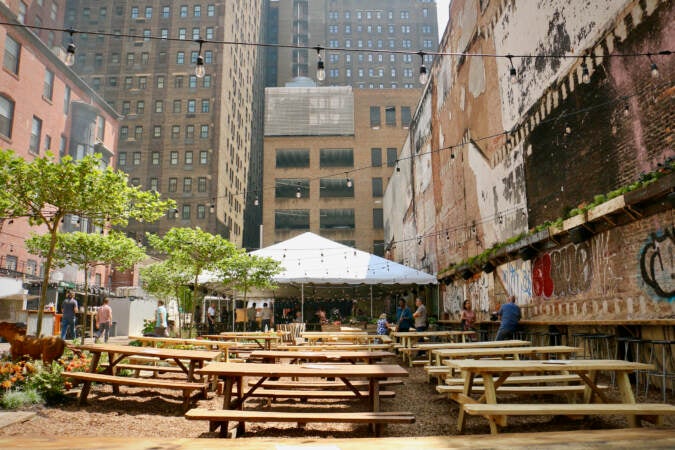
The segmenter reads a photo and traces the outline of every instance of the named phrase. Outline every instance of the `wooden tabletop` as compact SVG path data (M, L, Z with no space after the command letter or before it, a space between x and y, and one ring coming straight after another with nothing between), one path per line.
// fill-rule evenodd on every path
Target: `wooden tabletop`
M346 336L344 335L351 336L364 336L369 334L366 331L362 330L356 331L344 331L336 332L338 331L332 332L309 332L311 331L302 332L300 336L317 336L321 337L326 336Z
M343 360L380 359L386 357L396 356L394 353L383 351L278 351L274 350L270 351L254 351L249 355L254 358L281 358L304 359L309 359L319 361L334 360L336 361Z
M392 344L354 344L330 342L324 342L319 344L287 345L279 345L275 347L275 350L280 351L325 351L323 350L332 351L362 351L387 350L392 348Z
M218 351L202 350L190 350L146 347L112 344L86 344L77 346L78 349L89 351L93 353L111 353L129 355L134 355L151 356L159 358L168 358L192 360L202 360L206 361L216 359L222 354Z
M445 349L474 348L513 347L529 346L532 342L523 340L506 340L502 341L485 341L473 342L453 343L449 342L445 343L433 343L419 344L415 347L421 350Z
M129 336L129 340L132 341L136 340L140 342L155 343L161 343L171 345L183 345L206 346L216 346L220 348L233 347L241 344L233 341L227 341L203 339L183 338L156 337L154 336Z
M314 364L272 364L250 363L232 363L214 362L196 371L202 375L234 376L238 377L247 376L272 377L337 377L374 378L407 377L408 373L405 369L398 365L369 364L349 365Z
M444 349L435 349L431 351L442 358L454 358L477 357L495 356L518 355L547 354L570 354L579 352L583 352L583 348L564 346L542 346L536 347L530 346L528 347L511 347L503 348L499 347L485 348Z
M424 331L420 332L414 331L402 332L396 331L391 334L396 337L431 337L442 336L463 335L472 334L475 332L455 331Z
M651 364L639 363L621 360L603 360L585 359L544 361L536 360L523 360L464 359L460 360L452 360L448 361L448 365L456 369L476 373L528 372L563 371L577 372L596 371L622 371L645 370L653 370L654 366Z

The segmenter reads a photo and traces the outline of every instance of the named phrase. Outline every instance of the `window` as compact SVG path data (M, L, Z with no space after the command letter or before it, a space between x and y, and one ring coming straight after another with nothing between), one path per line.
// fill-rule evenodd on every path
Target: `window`
M128 52L126 58L126 64L129 65L133 65L135 61L135 54L131 52Z
M171 151L170 154L170 164L173 165L177 165L178 163L178 151Z
M153 11L152 6L146 6L145 9L145 17L148 18L152 18L152 13Z
M396 124L396 108L392 106L387 106L389 107L385 107L385 122L387 126L395 126Z
M117 85L117 77L115 76L111 76L110 78L109 76L108 82L109 86L114 87L118 86Z
M151 164L155 166L161 165L160 164L160 152L158 151L153 151L151 154Z
M135 131L134 136L136 140L138 140L142 139L143 130L143 126L139 126L141 125L135 127Z
M145 107L145 102L142 100L138 100L140 101L137 101L136 109L136 113L140 115L141 115L144 113Z
M176 139L180 138L180 126L178 125L173 125L172 128L171 137L172 139Z
M154 109L155 113L162 113L163 111L163 102L162 100L158 100L156 101L155 102L155 107Z
M201 112L204 113L209 113L210 111L210 101L207 99L203 99L201 103Z
M162 28L160 31L160 35L161 39L165 39L164 40L168 39L168 34L169 36L168 29L166 28Z
M354 229L355 225L355 218L354 209L320 209L320 229Z
M200 164L204 165L208 164L208 152L209 151L204 150L200 151L200 157L199 155L200 160Z
M206 40L213 40L214 38L214 28L212 27L208 27L207 26L205 35Z
M211 17L215 16L215 6L214 4L210 4L208 5L207 6L207 16Z
M186 5L181 5L180 8L180 17L183 18L187 17L188 15L188 6Z
M382 197L383 195L383 182L382 178L378 177L374 178L372 178L372 196L377 198L378 197Z
M197 218L200 219L204 219L205 217L205 205L201 205L201 204L197 206Z
M382 163L382 155L381 148L371 148L371 165L374 167L381 167Z
M137 7L132 7L131 10L131 18L133 19L137 19L139 16L139 8Z
M397 159L397 149L395 148L387 148L387 166L389 167L393 167L396 165Z
M21 48L20 44L16 41L10 36L6 34L5 45L5 50L3 60L3 68L14 74L18 75L20 59L20 54Z
M185 165L192 165L193 163L193 151L189 150L190 151L186 151L184 157L184 161Z
M275 181L275 198L298 198L297 195L300 191L300 198L308 198L310 193L309 186L309 179L285 178L277 178Z
M400 12L400 18L403 19L409 19L409 12L404 10Z
M8 138L12 138L12 130L14 110L15 103L11 99L4 96L0 93L0 134Z
M133 87L133 77L125 77L124 82L124 86L127 91Z
M129 137L128 136L129 131L128 126L125 125L120 127L120 139L125 140Z
M188 193L192 191L192 178L190 177L184 177L183 182L183 191L184 193Z
M161 136L161 126L159 125L154 125L153 128L153 137L156 138L160 138Z
M206 177L198 177L198 183L197 188L198 186L198 192L206 192L207 185L207 181Z
M189 99L187 102L187 113L195 113L196 107L196 100L192 99Z
M309 149L276 149L276 168L296 168L309 167L310 163L310 154Z
M211 75L205 75L203 79L203 87L206 88L210 88L212 80Z
M170 6L163 6L162 9L162 18L169 18L170 16Z
M140 165L141 163L141 152L133 152L132 159L132 164L136 166Z
M26 273L30 275L38 275L37 270L37 261L33 260L27 260L26 265Z
M51 136L49 135L45 135L44 147L45 151L49 151L51 148Z
M59 156L63 158L66 154L66 150L67 140L66 136L62 135L60 136L59 149Z
M176 76L174 80L174 88L181 88L183 87L183 83L184 77L182 76Z
M411 120L411 111L409 106L402 106L401 109L401 125L406 128L409 127Z
M353 198L354 196L354 186L348 186L346 180L342 178L322 178L320 181L320 198L327 198L346 197Z
M192 39L194 40L198 40L200 37L200 30L198 27L194 27L192 30Z
M354 167L354 162L353 149L350 148L346 149L330 149L320 149L320 167Z
M209 136L209 126L207 125L201 125L200 130L200 138L205 139L207 139Z
M118 160L119 166L125 166L127 163L127 156L126 152L120 152L119 155Z
M378 106L371 106L370 109L370 124L372 128L379 128L380 124L381 124L380 113L380 107Z
M5 258L5 266L4 268L11 271L17 271L18 259L16 256L10 255L6 255Z
M291 209L287 210L275 210L275 230L289 230L293 229L308 230L310 229L310 214L308 209Z
M100 114L97 118L96 125L96 139L99 141L103 141L105 132L105 120Z
M168 185L168 191L171 192L176 192L177 190L177 178L171 177L173 178L169 178Z
M373 208L372 215L373 213L373 228L376 229L382 229L383 227L383 209L381 208Z
M185 138L188 139L194 139L194 125L187 125L185 129Z
M193 16L196 17L201 17L201 6L199 5L194 5L193 10Z
M45 75L43 89L43 97L49 100L52 100L53 93L54 79L54 73L49 70L45 70Z
M151 30L149 29L144 29L143 31L143 35L144 41L149 41L151 36Z
M129 114L130 110L130 102L128 101L123 101L122 106L122 111L121 109L122 114Z
M155 177L149 179L149 190L157 192L159 189L159 179Z
M71 96L71 89L70 87L66 85L64 95L63 111L65 115L69 113L70 102Z
M197 88L197 77L194 75L190 75L189 78L189 82L188 87L191 88Z
M29 150L34 153L39 153L41 134L42 124L42 120L34 115L32 119L31 129L31 133L29 146Z
M176 57L176 64L184 64L185 62L185 53L182 51L178 51Z
M27 9L26 5L22 0L19 4L19 10L17 16L17 21L22 24L25 23L25 17Z
M205 50L204 55L205 64L212 64L213 62L213 51L209 50Z

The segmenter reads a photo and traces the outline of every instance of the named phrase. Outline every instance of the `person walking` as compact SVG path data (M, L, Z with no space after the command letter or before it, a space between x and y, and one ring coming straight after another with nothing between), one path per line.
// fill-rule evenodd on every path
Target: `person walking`
M411 312L407 305L406 300L402 297L399 301L399 305L396 312L397 325L396 330L400 332L408 332L413 323L413 317Z
M211 302L210 305L207 310L208 332L211 335L215 334L216 309L216 307L215 302Z
M158 306L155 312L155 325L154 334L159 337L163 337L168 336L168 332L167 327L168 327L167 316L167 311L162 300L158 300Z
M76 314L79 312L78 307L78 303L72 291L68 291L61 307L62 311L61 326L61 339L66 340L67 334L69 329L72 330L73 338L77 337L75 328L76 324Z
M264 303L263 306L261 313L261 324L262 328L264 331L268 331L271 327L272 323L272 309L268 307L268 303Z
M496 338L497 341L511 339L518 326L519 321L521 317L521 313L520 308L515 304L516 300L515 296L510 296L504 304L500 308L496 314L501 321Z
M257 316L256 303L252 303L252 306L247 311L248 331L256 331L257 325Z
M427 318L427 311L422 299L418 297L415 302L417 309L413 314L415 331L420 332L426 331L428 327Z
M95 335L95 342L98 342L102 334L104 337L104 342L107 343L108 342L110 330L112 325L112 310L109 304L109 299L105 298L101 307L97 310L96 315L97 331Z

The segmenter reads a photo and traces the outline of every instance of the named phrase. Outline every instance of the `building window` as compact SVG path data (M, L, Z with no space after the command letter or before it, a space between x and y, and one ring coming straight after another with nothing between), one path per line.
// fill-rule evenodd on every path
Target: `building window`
M198 177L198 192L206 192L207 185L207 181L206 177Z
M185 62L185 53L182 51L178 51L180 52L177 52L176 60L176 64L184 64Z
M204 165L208 164L208 151L204 150L202 151L200 151L200 164Z
M309 179L287 178L277 178L275 181L275 198L298 198L298 191L300 194L300 198L308 198L310 193L309 186Z
M189 83L188 87L193 89L196 88L197 88L197 77L194 75L190 75L189 79Z
M6 255L5 258L5 269L9 270L10 271L17 271L18 259L16 256L10 255Z
M169 178L168 187L168 191L171 192L176 192L177 190L177 178L171 177L173 178Z
M190 218L191 213L191 209L190 205L183 205L182 210L182 219L185 220L189 220Z
M382 153L381 148L371 148L371 163L372 167L381 167L382 163Z
M163 6L162 9L162 18L169 18L170 16L170 6Z
M71 89L68 85L67 87L66 85L64 95L63 110L64 114L68 114L69 112L70 103L71 95Z
M131 10L131 18L133 19L137 19L139 16L139 8L137 7L132 7Z
M201 112L204 113L209 113L210 111L210 101L207 99L203 99L201 103Z
M143 130L143 126L136 126L135 129L134 136L136 140L141 140L142 138Z
M206 88L210 88L211 86L212 80L211 75L205 75L203 79L203 87Z
M154 109L155 113L162 113L163 111L163 102L162 100L158 100L156 101L155 102L155 107Z
M320 149L320 167L354 167L354 160L353 149Z
M178 151L171 151L170 154L170 164L173 165L178 165L179 156Z
M379 128L381 124L380 111L380 107L378 106L371 106L370 109L370 124L372 128Z
M192 165L193 163L193 151L189 150L187 152L186 150L184 157L184 161L185 165Z
M409 106L402 106L401 109L401 123L402 127L406 128L410 126L411 118L411 111Z
M96 139L101 142L103 141L105 132L105 120L102 116L98 116L97 118L96 127Z
M320 209L320 229L355 229L355 216L354 209Z
M52 100L53 93L54 79L54 73L49 70L45 70L45 75L43 89L43 97L47 99Z
M192 191L192 178L190 177L184 177L183 182L183 191L184 193L188 193Z
M375 197L382 197L383 195L383 179L379 177L375 177L377 178L372 178L372 196Z
M187 102L187 113L195 113L196 111L196 100L192 99L189 99Z
M171 137L172 139L176 139L180 138L180 126L178 125L173 125L171 131Z
M310 154L309 149L276 149L276 168L296 168L309 167L310 163Z
M121 152L119 153L118 162L119 166L125 166L127 163L127 153L125 152Z
M156 138L160 138L161 136L161 126L159 125L154 125L153 128L153 137Z
M51 148L51 136L49 135L45 135L44 147L45 151L49 151Z
M152 14L153 10L151 6L146 6L145 9L145 17L148 18L152 18Z
M187 139L194 139L194 125L188 125L186 126L185 137Z
M184 77L182 76L176 76L174 80L174 88L181 88L183 87L183 83Z
M215 6L214 4L211 4L207 5L207 16L212 17L216 16L215 15Z
M149 189L156 192L159 190L159 179L155 177L149 179Z
M205 205L198 205L197 208L197 218L200 219L204 219L205 217L205 210L206 212Z
M201 17L201 6L199 5L194 5L193 10L193 16L196 17Z
M205 139L207 139L209 136L209 126L207 125L201 125L200 130L200 138Z
M373 211L373 228L376 229L382 229L383 227L383 209L381 208L374 208Z
M125 125L120 127L120 139L125 140L128 138L128 133L129 131L128 126Z
M389 107L385 107L385 122L387 126L395 126L396 124L396 108L393 106L387 106Z
M6 34L5 39L5 50L3 60L3 68L12 73L18 75L20 59L20 54L21 48L20 44L16 41L10 36Z
M320 198L354 198L354 188L353 184L349 187L345 179L341 178L322 178L320 181Z
M29 150L34 153L39 153L41 134L42 124L42 120L34 115L32 119L31 130L31 134L30 139Z
M397 159L397 148L387 148L387 166L389 167L393 167L396 165Z
M153 151L151 154L151 164L155 166L158 166L160 163L160 152L156 151Z
M142 100L138 100L140 101L137 101L136 109L136 113L140 115L144 114L145 104L146 103Z
M159 89L163 89L165 85L165 77L163 76L158 76L156 79L156 87Z
M0 134L8 138L12 138L12 129L15 103L11 99L0 94Z
M141 164L141 152L133 152L133 155L132 164L137 166Z
M188 17L188 6L186 5L181 5L180 8L180 17L183 18Z
M173 113L180 113L181 111L181 107L182 103L181 100L174 100L173 103Z
M275 230L309 230L310 226L310 214L308 209L290 209L288 210L275 210Z

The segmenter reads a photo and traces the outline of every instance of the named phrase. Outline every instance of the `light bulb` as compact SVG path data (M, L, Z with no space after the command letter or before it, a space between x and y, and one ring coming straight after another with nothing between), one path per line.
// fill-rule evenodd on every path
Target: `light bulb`
M259 200L257 196L254 200L254 206L259 206Z
M300 189L298 186L296 193L296 198L298 198L298 199L302 197L302 194Z
M347 178L346 183L347 187L350 188L353 186L352 180L349 178Z
M625 117L628 117L630 114L630 109L628 104L627 103L624 107L623 113Z
M210 206L210 212L212 215L215 211L215 206L216 205L212 204Z
M75 55L76 45L72 42L70 42L67 47L65 59L64 63L68 66L73 66L75 63Z
M590 82L590 77L589 70L586 64L584 63L582 63L582 83L585 84L589 84Z
M568 124L566 124L565 127L565 134L570 135L572 132L571 126Z
M510 81L512 84L516 84L518 80L517 77L517 72L515 68L516 67L511 66L510 71Z
M425 86L428 80L428 76L427 69L425 65L421 65L420 67L419 74L419 83Z
M195 68L195 74L197 78L202 78L204 77L206 72L205 71L204 59L202 55L198 55Z
M318 62L317 63L317 69L316 76L318 81L322 81L325 80L325 68L323 60L319 58Z
M652 78L657 78L660 76L659 72L658 67L653 61L651 64L651 74Z

